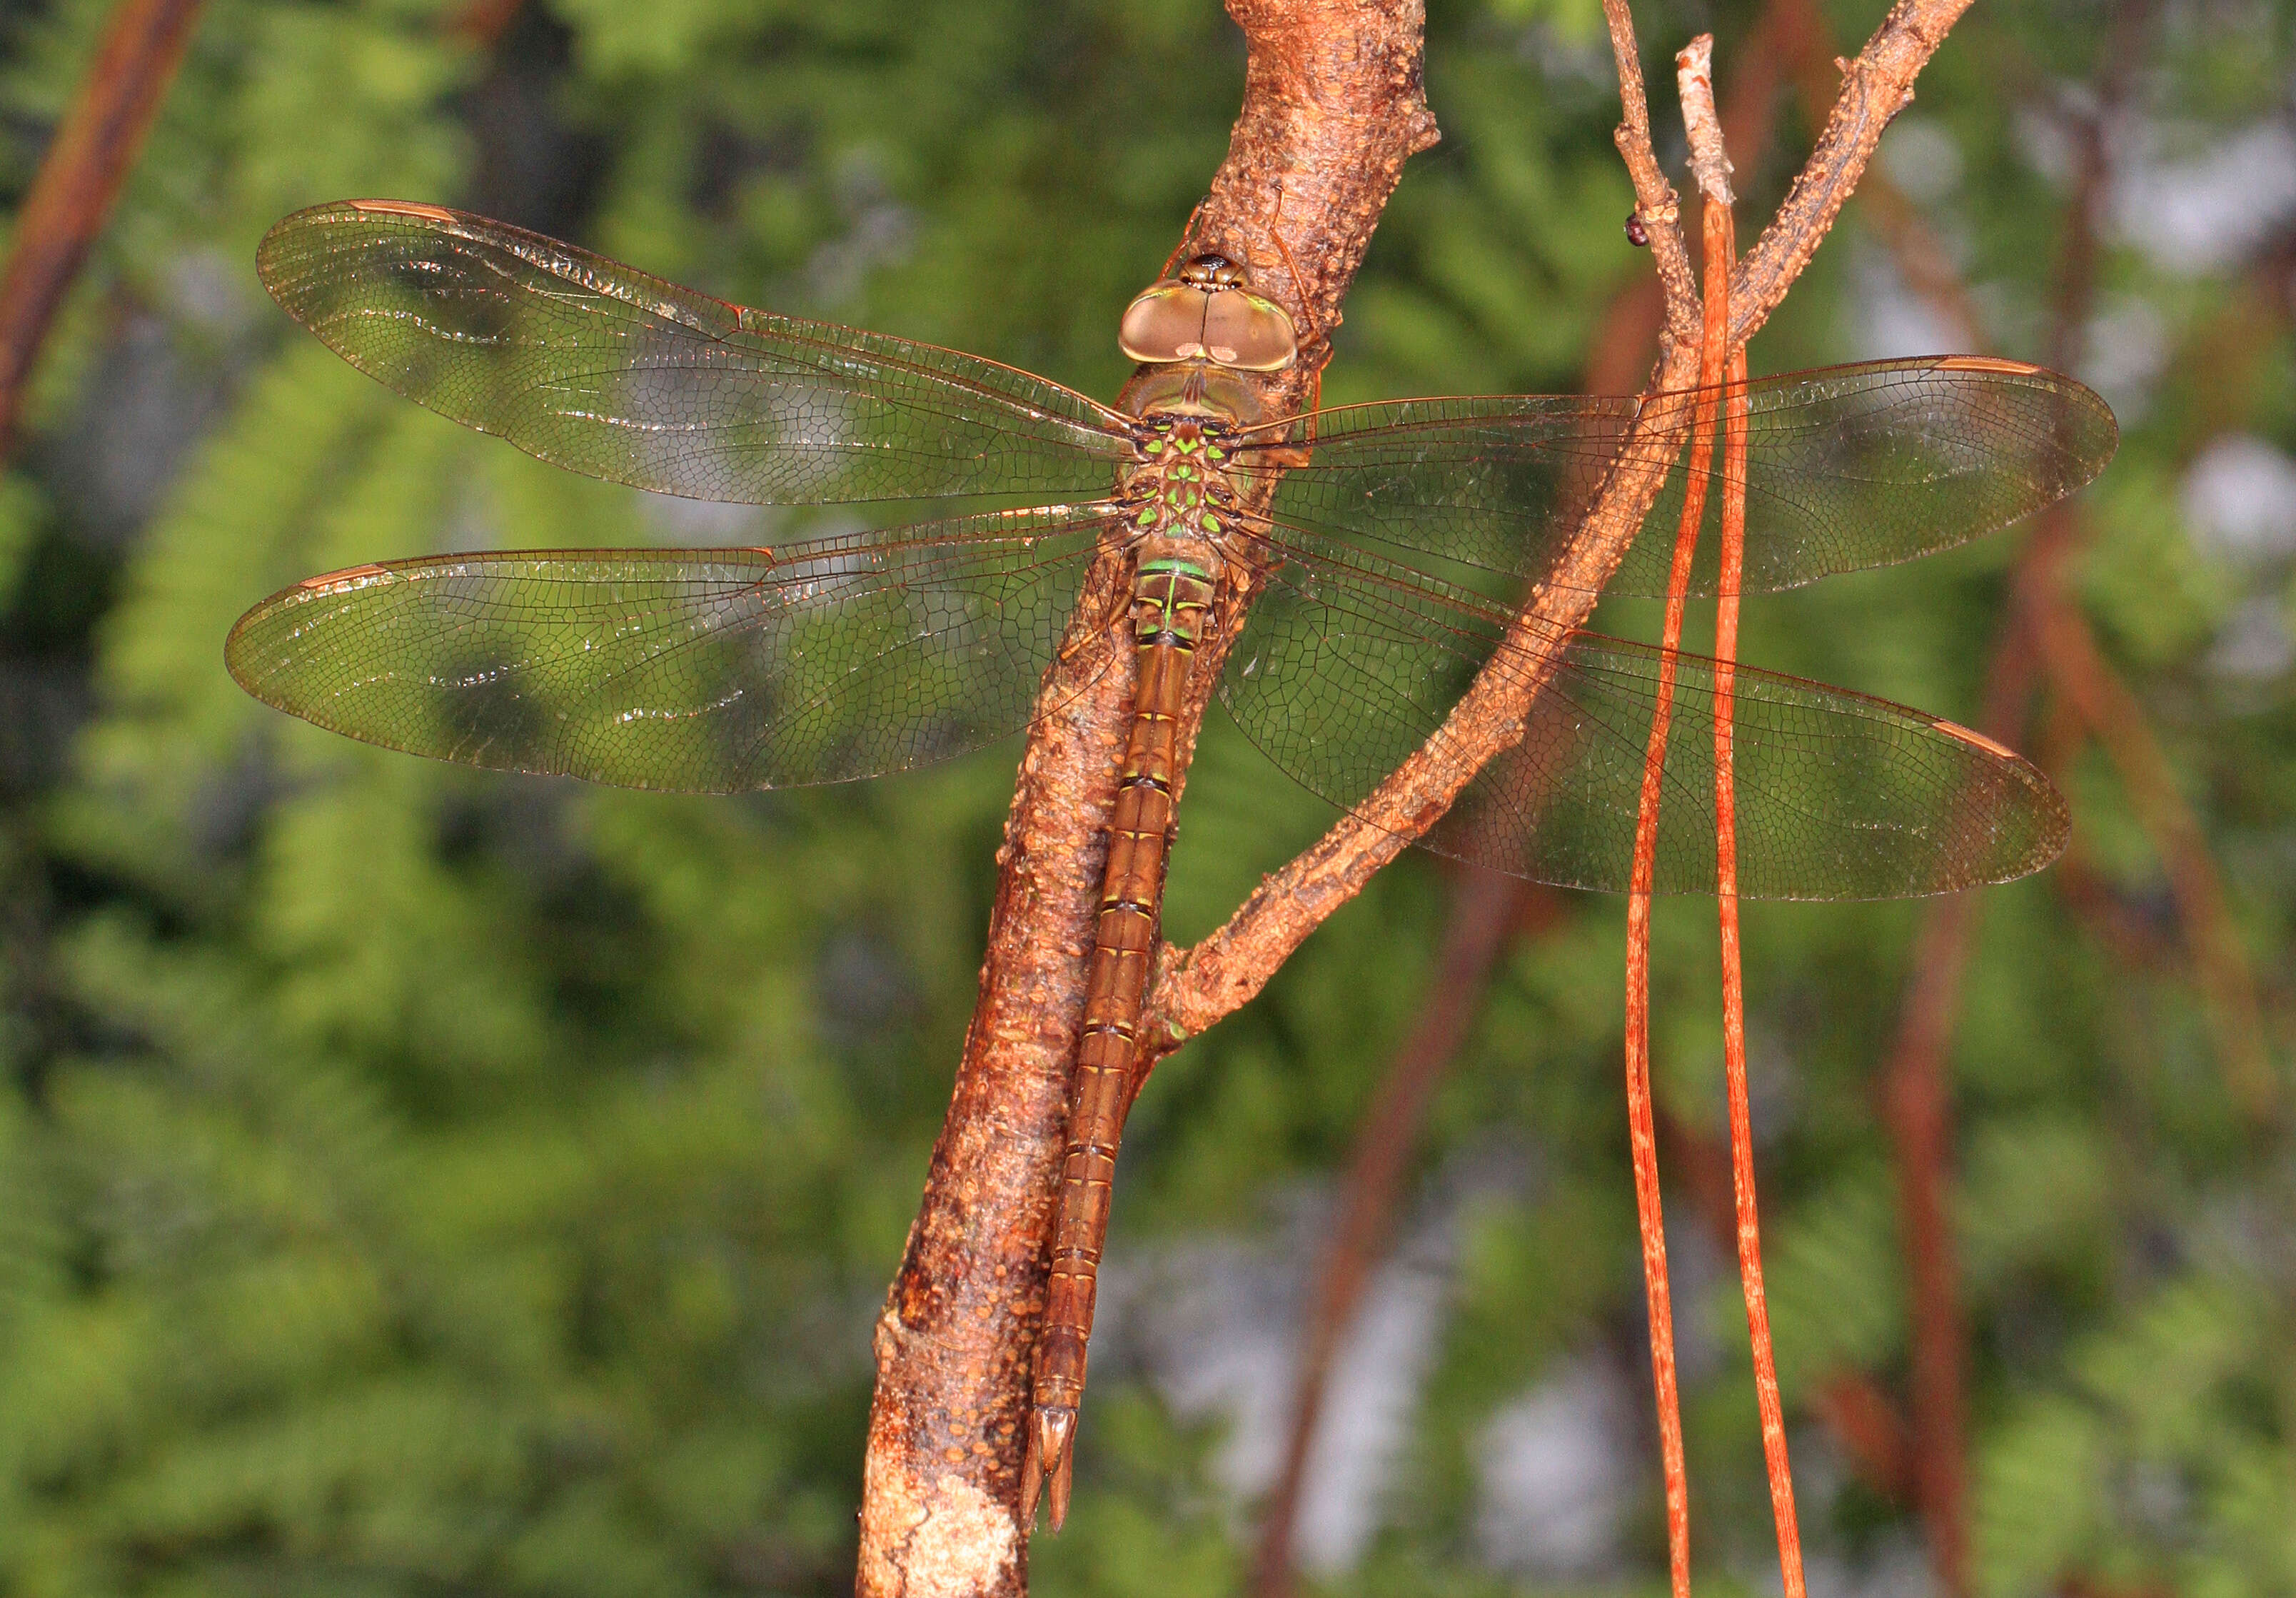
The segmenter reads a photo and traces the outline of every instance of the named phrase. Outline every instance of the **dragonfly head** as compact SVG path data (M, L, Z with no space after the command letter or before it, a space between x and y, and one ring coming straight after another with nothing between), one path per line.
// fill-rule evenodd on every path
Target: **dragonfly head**
M1191 258L1176 277L1160 280L1131 302L1119 324L1119 342L1126 356L1146 365L1200 363L1242 371L1271 372L1288 368L1297 356L1297 337L1290 316L1279 305L1244 288L1244 267L1228 257L1209 253Z

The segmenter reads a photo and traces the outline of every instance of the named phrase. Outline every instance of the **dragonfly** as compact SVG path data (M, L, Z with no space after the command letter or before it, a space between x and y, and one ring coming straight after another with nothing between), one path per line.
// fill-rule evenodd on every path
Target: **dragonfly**
M1536 692L1519 741L1486 766L1423 845L1489 868L1560 886L1626 891L1660 650L1537 621L1505 596L1550 582L1604 485L1637 462L1664 471L1662 487L1603 591L1663 594L1690 465L1681 447L1716 394L1423 398L1266 414L1249 380L1297 363L1295 324L1229 257L1198 254L1132 301L1116 332L1140 371L1119 408L1007 365L900 338L739 307L505 224L425 203L356 200L297 212L266 235L258 269L280 307L353 365L411 400L562 467L662 494L770 506L924 502L933 519L761 546L450 553L363 565L302 580L249 609L227 639L228 669L258 700L349 737L425 757L644 789L723 792L840 782L937 762L1029 725L1066 635L1129 636L1136 683L1106 832L1104 884L1075 1062L1020 1487L1023 1523L1065 1518L1102 1249L1172 840L1189 684L1201 671L1247 738L1307 789L1347 810L1445 727L1446 712L1479 671ZM1744 593L1903 561L2000 529L2092 480L2116 447L2111 410L2074 380L2007 359L1947 356L1841 366L1746 383ZM1734 668L1740 892L1805 900L1919 896L2009 880L2045 866L2069 834L2065 805L2038 768L1979 733L1915 709L1741 665ZM1717 665L1677 654L1655 890L1714 891L1711 729ZM1111 558L1126 574L1113 607L1078 613L1087 567ZM1692 586L1715 591L1710 557Z

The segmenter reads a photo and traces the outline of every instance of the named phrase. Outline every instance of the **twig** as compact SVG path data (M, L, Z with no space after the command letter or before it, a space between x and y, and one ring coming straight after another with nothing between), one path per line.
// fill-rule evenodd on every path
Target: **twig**
M1908 1270L1912 1340L1911 1473L1939 1584L1953 1598L1971 1592L1966 1539L1964 1320L1948 1200L1952 1132L1951 1094L1946 1059L1976 924L1978 897L1965 893L1935 902L1917 933L1914 967L1882 1090L1891 1131ZM1982 725L1988 734L2005 742L2019 738L2038 671L2042 618L2063 603L2062 575L2077 537L2077 522L2067 506L2046 512L2021 553L2011 586L2011 605L1993 656ZM2054 298L2050 356L2060 367L2072 360L2094 298L2098 226L2109 177L2102 118L2121 96L2136 62L2146 8L2136 4L2120 12L2100 107L2085 129Z
M60 124L16 219L12 245L0 284L0 462L12 455L29 381L55 316L102 227L181 61L202 0L121 0L70 107Z
M1338 1225L1323 1258L1294 1384L1294 1406L1284 1459L1264 1514L1251 1588L1260 1598L1284 1598L1293 1588L1293 1541L1298 1511L1333 1361L1387 1238L1408 1160L1429 1102L1478 1013L1491 969L1524 910L1526 884L1487 872L1470 872L1458 883L1444 944L1431 979L1429 1002L1398 1053L1362 1121L1346 1178Z
M1717 266L1734 264L1732 215L1734 198L1729 180L1733 169L1726 151L1713 93L1710 35L1701 35L1677 54L1677 91L1684 116L1690 172L1702 198L1702 240L1705 249L1701 267L1710 274ZM1714 283L1706 288L1705 302L1710 313L1718 308L1726 331L1730 299L1727 283ZM1702 327L1702 359L1711 355L1713 329Z
M1678 201L1656 158L1649 124L1647 97L1631 13L1626 0L1604 0L1604 13L1620 88L1622 120L1613 137L1637 198L1636 215L1644 228L1664 298L1666 345L1686 351L1700 347L1699 288L1680 229Z
M1899 0L1845 72L1822 135L1775 217L1742 263L1733 283L1733 343L1743 345L1765 321L1812 256L1862 176L1882 131L1912 98L1912 84L1948 32L1974 0Z
M1784 1598L1805 1598L1806 1589L1792 1475L1767 1310L1761 1257L1747 1067L1740 911L1737 891L1734 717L1734 668L1745 531L1748 363L1744 346L1729 346L1723 421L1724 455L1715 648L1714 731L1718 884L1724 1045L1734 1191L1734 1232ZM1677 57L1691 164L1702 195L1710 344L1726 340L1714 332L1730 322L1728 283L1735 255L1730 168L1713 102L1709 40L1701 39Z
M517 20L526 0L465 0L449 14L444 28L447 33L481 49L489 48L499 43Z
M1425 1008L1392 1061L1362 1122L1341 1186L1341 1221L1320 1261L1311 1310L1303 1329L1284 1457L1263 1512L1252 1587L1259 1598L1284 1598L1295 1586L1292 1544L1335 1354L1353 1322L1365 1284L1392 1229L1404 1160L1415 1143L1435 1086L1448 1069L1484 997L1490 971L1510 940L1553 924L1560 910L1556 898L1532 884L1486 872L1472 872L1458 880ZM1613 299L1587 359L1583 389L1593 395L1626 391L1647 371L1662 311L1656 279L1642 276Z
M1665 605L1656 692L1648 734L1628 901L1624 1051L1629 1142L1649 1323L1649 1336L1664 1487L1671 1584L1674 1598L1689 1598L1691 1587L1688 1488L1679 1405L1669 1282L1650 1080L1649 1042L1650 914L1661 798L1676 676L1675 658L1685 618L1687 589L1704 508L1717 406L1710 397L1719 389L1727 365L1730 254L1715 254L1716 234L1709 222L1697 403L1692 425L1685 483ZM1702 189L1727 185L1712 118L1710 36L1702 36L1677 58L1686 122L1704 125L1704 148L1693 155Z
M1985 347L1981 320L1963 279L1942 244L1930 230L1918 209L1883 168L1870 168L1857 185L1862 217L1890 250L1907 284L1950 329L1952 348L1975 351ZM1815 0L1771 0L1768 45L1791 72L1806 113L1814 119L1825 117L1838 93L1840 76L1830 24Z
M1433 738L1313 847L1270 877L1226 924L1190 950L1165 952L1149 1006L1164 1050L1214 1023L1255 996L1298 945L1410 841L1428 830L1486 761L1522 735L1530 704L1548 679L1513 653L1508 671L1479 675ZM1800 202L1774 221L1733 278L1733 338L1742 341L1759 327L1808 259L1879 137L1886 119L1868 114L1874 104L1897 105L1967 0L1901 0L1851 68L1835 116L1794 190ZM1628 432L1603 490L1548 582L1536 591L1523 618L1531 635L1545 637L1584 625L1597 594L1636 533L1679 443L1677 414L1654 406ZM1663 282L1679 242L1676 199L1645 148L1646 111L1636 117L1640 78L1630 47L1621 49L1622 100L1629 103L1623 141L1636 146L1628 167ZM1696 346L1673 332L1682 319L1670 304L1651 392L1680 391L1694 382ZM1623 19L1624 0L1606 0L1606 12ZM1613 41L1632 37L1613 20Z
M2040 651L2054 684L2107 751L2167 872L2233 1100L2254 1123L2268 1123L2279 1113L2277 1086L2266 1045L2253 971L2232 920L2222 882L2197 819L2181 794L2165 753L2134 694L2105 660L2086 620L2061 588L2035 619Z
M1016 1598L1026 1587L1026 1537L1017 1514L1031 1344L1045 1291L1044 1236L1054 1191L1111 800L1130 691L1130 655L1108 621L1120 571L1105 558L1088 578L1076 624L1043 689L1008 821L977 1005L906 1256L876 1332L877 1379L865 1471L857 1592L865 1598L926 1594ZM1436 137L1419 86L1423 14L1415 0L1230 0L1249 48L1245 97L1226 159L1197 218L1198 238L1257 266L1276 260L1265 234L1280 189L1287 247L1313 302L1293 307L1300 325L1328 328L1405 160ZM1268 397L1295 406L1315 378L1313 351ZM1280 299L1291 288L1282 274L1256 272L1257 286ZM1214 672L1199 670L1192 716L1199 717Z
M1735 1233L1764 1450L1779 1547L1784 1598L1803 1598L1806 1591L1790 1462L1768 1314L1761 1253L1748 1081L1739 906L1735 887L1735 833L1731 709L1732 674L1726 666L1717 673L1716 711L1717 811L1726 1065L1736 1219ZM1738 619L1737 585L1742 574L1747 361L1743 348L1732 351L1729 380L1733 390L1726 405L1725 508L1715 657L1722 662L1734 661Z
M1649 804L1649 843L1637 838L1637 891L1629 897L1626 971L1628 1003L1625 1047L1630 1158L1633 1168L1665 1498L1671 1587L1675 1598L1688 1598L1691 1588L1688 1488L1681 1421L1662 1202L1659 1185L1649 1070L1648 1016L1650 867L1644 857L1654 859L1656 817L1654 798ZM1645 793L1655 796L1663 766L1664 717L1654 717Z

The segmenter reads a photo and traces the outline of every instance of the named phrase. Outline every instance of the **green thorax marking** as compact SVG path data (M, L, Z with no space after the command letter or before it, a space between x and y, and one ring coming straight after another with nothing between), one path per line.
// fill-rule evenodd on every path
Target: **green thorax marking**
M1135 507L1129 518L1136 537L1216 539L1238 496L1230 477L1232 452L1224 446L1227 429L1218 421L1189 414L1152 413L1144 418L1138 457L1126 476L1121 494Z

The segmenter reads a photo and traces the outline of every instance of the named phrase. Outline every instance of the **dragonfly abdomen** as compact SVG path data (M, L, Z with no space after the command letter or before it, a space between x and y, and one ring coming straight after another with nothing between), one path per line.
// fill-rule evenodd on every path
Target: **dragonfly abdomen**
M1036 1352L1034 1412L1023 1479L1023 1513L1032 1515L1038 1489L1049 1482L1051 1520L1056 1528L1066 1517L1076 1415L1082 1391L1114 1169L1138 1055L1137 1032L1156 937L1173 819L1173 789L1178 761L1177 726L1194 650L1214 596L1214 579L1204 567L1182 556L1143 554L1136 570L1132 611L1139 667L1134 713L1111 818L1101 910L1091 959L1051 1255L1046 1307Z

